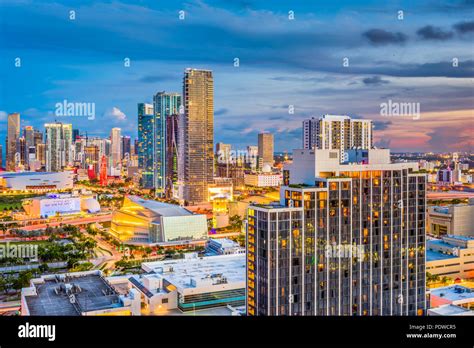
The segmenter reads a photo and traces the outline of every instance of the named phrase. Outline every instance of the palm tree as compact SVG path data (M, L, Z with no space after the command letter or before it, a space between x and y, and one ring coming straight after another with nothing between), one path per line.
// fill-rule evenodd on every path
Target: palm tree
M441 278L441 282L444 286L445 285L449 282L450 278L446 276L444 276Z

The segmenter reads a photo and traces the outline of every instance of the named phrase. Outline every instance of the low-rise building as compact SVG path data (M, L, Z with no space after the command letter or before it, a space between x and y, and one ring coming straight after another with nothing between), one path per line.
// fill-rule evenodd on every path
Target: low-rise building
M277 187L281 185L283 180L281 174L269 173L252 173L244 175L244 179L245 185L249 186L258 187Z
M132 287L140 292L146 308L151 314L169 310L178 309L183 312L195 311L217 307L236 306L243 306L245 302L245 255L241 254L204 257L190 257L182 259L142 263L142 269L148 274L131 276L129 280Z
M236 242L227 238L212 239L212 238L208 240L206 247L206 252L211 255L224 255L241 254L245 254L245 248L242 247Z
M93 194L86 194L84 195L76 193L70 194L65 194L51 193L41 197L35 197L26 199L22 201L22 205L26 213L29 218L51 217L59 215L66 215L77 214L83 212L92 213L96 213L100 211L100 205L99 203Z
M206 215L200 214L195 214L181 206L150 200L146 200L136 196L126 196L122 208L113 213L110 232L116 238L122 242L127 244L142 245L174 245L194 243L205 243L208 236L208 231Z
M434 206L428 208L427 221L427 232L432 235L436 236L440 236L448 234L452 234L464 236L474 236L474 199L470 198L468 204L460 204L445 206Z
M439 239L428 239L426 243L426 272L441 277L446 276L450 278L457 279L455 278L465 279L474 277L474 237L447 235Z
M463 307L450 304L446 304L435 308L428 309L427 314L429 316L474 316L474 311Z
M0 189L11 191L24 191L45 192L53 190L65 190L73 188L73 180L74 174L70 171L65 171L63 172L6 172L0 173Z
M40 278L32 279L29 287L21 289L21 315L26 316L82 316L105 315L140 315L140 293L134 289L130 290L126 295L119 294L114 288L102 275L101 271L95 270L96 271L78 272L65 274L45 275Z
M474 310L474 289L465 286L457 285L451 285L451 286L436 288L431 290L429 294L430 298L430 307L433 308L440 307L446 305L452 305L461 307L470 310Z

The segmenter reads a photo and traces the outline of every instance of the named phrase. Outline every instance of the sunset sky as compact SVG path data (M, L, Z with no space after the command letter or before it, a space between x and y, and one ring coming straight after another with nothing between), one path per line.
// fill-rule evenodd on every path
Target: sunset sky
M90 135L107 136L112 127L121 127L126 135L137 136L137 102L151 102L153 94L159 91L182 92L183 70L188 67L211 69L214 73L215 89L215 142L232 143L237 150L257 142L257 133L263 131L275 132L275 151L283 151L301 147L301 120L326 114L343 114L374 120L376 144L397 151L473 151L474 117L474 0L447 1L372 1L244 0L240 1L208 0L173 1L169 0L131 1L55 1L1 0L0 8L0 142L5 145L6 114L20 111L23 125L32 125L43 130L43 123L58 121L69 123ZM84 117L55 117L55 104L64 101L96 103L96 119L91 121ZM390 101L420 103L421 115L417 121L411 117L381 116L380 104ZM124 67L124 58L131 58L131 67ZM21 67L15 67L15 58L21 58ZM349 66L343 67L343 58L348 58ZM70 19L70 10L75 11L75 20ZM289 20L289 11L293 11L295 19ZM179 18L179 11L184 11L184 21ZM239 58L239 67L234 66L234 58ZM398 19L399 11L403 11L403 20ZM294 106L294 113L289 113L289 106ZM453 67L453 58L459 63Z

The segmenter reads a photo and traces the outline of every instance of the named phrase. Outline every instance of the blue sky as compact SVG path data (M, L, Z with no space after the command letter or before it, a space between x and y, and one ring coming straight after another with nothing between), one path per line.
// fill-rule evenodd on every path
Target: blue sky
M187 67L213 69L215 83L215 141L231 143L238 149L257 142L257 132L274 131L277 152L301 147L301 121L307 117L325 114L345 114L374 120L377 145L390 147L395 151L472 151L474 107L474 1L314 1L302 0L284 1L164 0L142 1L53 1L3 0L0 4L0 111L0 141L4 144L7 113L20 112L23 126L29 124L42 129L44 123L57 120L69 123L90 135L108 136L111 127L121 127L126 135L136 136L136 103L151 101L154 93L165 90L181 92L183 71ZM96 117L93 121L83 117L54 117L55 104L64 100L96 103ZM380 116L380 103L391 101L420 103L421 116L418 121L408 117ZM131 67L124 67L124 58L131 58ZM15 58L21 58L21 67L15 67ZM240 67L234 67L234 58L240 58ZM343 58L349 58L349 67L343 67ZM76 20L70 20L70 10L75 11ZM397 19L399 10L403 11L404 20ZM185 19L179 20L179 11L184 11ZM459 65L453 68L452 59L457 58ZM289 10L294 12L294 20L289 20ZM288 113L290 104L295 113Z

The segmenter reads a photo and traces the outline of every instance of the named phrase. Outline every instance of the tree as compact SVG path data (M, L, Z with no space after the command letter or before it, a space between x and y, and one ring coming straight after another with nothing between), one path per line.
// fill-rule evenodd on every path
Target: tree
M444 286L445 285L449 282L450 278L446 276L444 276L441 278L441 282Z
M31 271L27 270L25 271L20 271L20 274L19 272L18 276L13 283L13 288L17 290L19 290L23 288L28 286L30 281L33 277L33 273Z
M48 271L49 269L49 267L47 263L42 263L39 267L39 271L42 273L44 273Z

